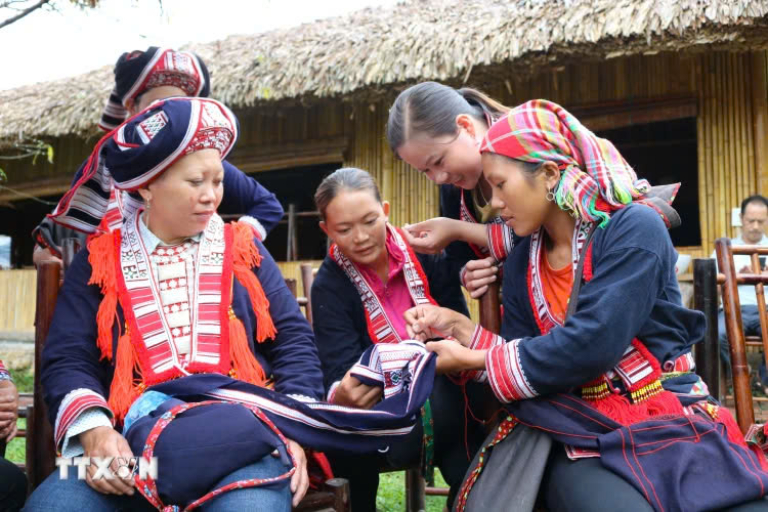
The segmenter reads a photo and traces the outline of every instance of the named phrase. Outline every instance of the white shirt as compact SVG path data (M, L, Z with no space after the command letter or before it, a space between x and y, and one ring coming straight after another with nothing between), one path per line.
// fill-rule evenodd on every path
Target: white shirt
M742 306L757 306L757 297L754 285L742 285L738 287L740 304ZM751 268L751 257L746 255L734 255L733 258L736 271L739 272L744 266ZM740 237L731 239L732 246L744 246L749 245L768 246L768 237L763 235L762 239L756 244L748 244ZM768 286L765 290L766 299L768 302ZM716 254L714 251L711 257L716 260Z

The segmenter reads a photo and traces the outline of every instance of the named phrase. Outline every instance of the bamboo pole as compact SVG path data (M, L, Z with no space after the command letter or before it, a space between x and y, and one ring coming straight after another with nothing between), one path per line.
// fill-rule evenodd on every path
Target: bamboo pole
M718 77L722 76L723 71L722 64L722 59L720 55L716 54L712 56L715 63L715 72L712 76L713 80L712 94L715 99L714 105L714 125L715 147L716 151L715 160L715 171L717 178L717 202L716 206L717 224L717 231L726 235L730 236L730 231L725 229L723 218L723 213L727 207L725 195L726 191L725 177L724 168L723 133L724 117L722 111L722 105L717 96L718 88L721 87Z
M753 117L752 132L753 130L755 160L754 165L757 187L761 194L768 195L768 143L766 139L768 135L768 85L768 67L766 63L768 51L752 52L751 59L752 80L751 97Z
M707 167L705 153L706 144L704 142L705 138L703 117L704 113L703 91L699 89L699 112L696 120L697 130L697 142L698 182L699 210L700 208L699 223L702 247L707 247L709 236L708 230L709 222L708 194L711 187L707 187ZM697 59L693 68L693 84L703 84L701 73L702 69L701 59Z

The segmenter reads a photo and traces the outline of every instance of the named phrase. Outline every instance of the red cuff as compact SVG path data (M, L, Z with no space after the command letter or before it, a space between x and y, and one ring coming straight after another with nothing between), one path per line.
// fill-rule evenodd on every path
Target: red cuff
M488 373L488 380L495 395L502 402L507 403L524 399L536 397L538 394L529 383L522 366L519 355L519 344L521 340L517 339L491 348L486 354L486 366Z

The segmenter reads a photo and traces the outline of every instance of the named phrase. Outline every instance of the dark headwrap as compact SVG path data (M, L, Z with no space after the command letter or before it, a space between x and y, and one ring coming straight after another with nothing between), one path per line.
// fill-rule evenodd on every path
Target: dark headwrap
M235 116L226 106L212 99L177 97L155 102L149 107L126 121L100 140L88 160L81 177L61 200L49 218L60 225L86 233L95 233L107 209L112 186L119 190L135 191L149 183L186 154L208 148L218 149L222 161L235 144L238 133L238 124Z
M210 77L204 62L192 52L181 52L166 48L150 47L146 52L138 51L122 53L114 68L115 86L104 108L98 127L106 131L111 131L123 122L129 116L125 106L129 99L134 100L149 89L164 86L173 86L181 88L190 97L207 97L210 93Z

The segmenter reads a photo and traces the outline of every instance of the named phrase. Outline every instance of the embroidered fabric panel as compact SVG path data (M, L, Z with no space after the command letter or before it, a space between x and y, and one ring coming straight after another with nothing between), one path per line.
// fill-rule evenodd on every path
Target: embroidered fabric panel
M145 90L155 88L162 86L173 86L178 87L185 91L188 96L197 96L201 85L202 76L199 73L191 56L185 52L176 52L168 49L163 56L156 64L150 73L146 85L142 88Z
M232 145L235 135L232 129L232 123L215 104L209 103L204 103L201 110L198 130L186 148L184 152L186 154L204 149L217 149L222 156L227 153L228 148Z
M497 398L504 403L535 397L539 395L528 381L521 363L518 346L521 340L517 339L503 344L494 346L488 350L486 357L486 367L488 374L488 381Z
M168 324L173 342L179 355L179 361L182 367L186 367L187 359L191 346L191 322L190 305L193 298L189 284L195 282L195 276L194 257L197 251L197 244L188 241L180 245L174 246L158 246L150 256L151 266L159 287L162 310Z
M83 412L92 408L98 408L108 413L110 417L110 423L112 420L113 414L104 397L92 390L84 388L80 388L72 391L67 394L62 401L59 407L54 427L55 446L59 447L69 429Z
M160 247L150 256L139 233L140 211L125 222L121 251L121 276L124 282L132 312L127 319L130 328L138 332L142 345L136 348L148 368L142 367L145 384L150 385L172 377L186 374L185 367L200 363L208 366L198 367L196 371L218 372L221 361L221 323L220 304L222 296L222 278L225 246L224 237L224 222L214 214L203 233L199 245L194 244L171 249ZM157 264L156 272L149 266Z

